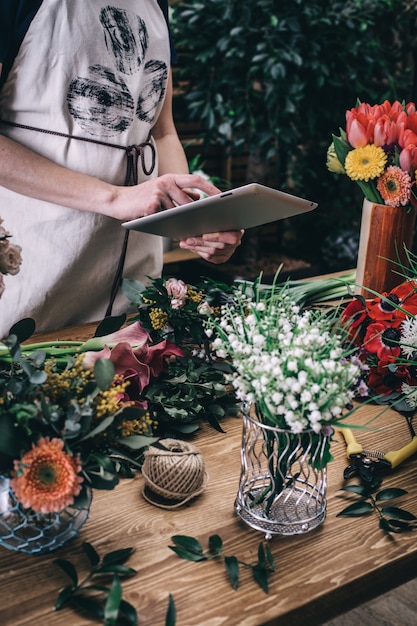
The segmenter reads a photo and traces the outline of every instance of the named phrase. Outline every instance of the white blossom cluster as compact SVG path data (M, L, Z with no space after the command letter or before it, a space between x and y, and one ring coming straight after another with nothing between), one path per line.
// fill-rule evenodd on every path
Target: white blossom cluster
M246 403L256 403L266 423L279 428L290 428L295 434L309 428L318 434L325 425L333 424L342 418L345 407L351 403L354 394L352 387L359 378L361 371L359 363L346 358L341 331L334 330L332 321L322 313L310 310L301 311L284 292L279 299L275 298L265 302L260 301L241 307L240 312L224 306L220 320L213 323L216 329L216 336L212 343L213 349L219 358L231 358L235 372L230 379L239 400Z
M408 359L416 361L417 353L417 319L414 317L409 317L404 320L401 325L401 330L400 345L402 353ZM402 391L405 395L405 403L413 409L417 408L417 386L403 382L401 387Z

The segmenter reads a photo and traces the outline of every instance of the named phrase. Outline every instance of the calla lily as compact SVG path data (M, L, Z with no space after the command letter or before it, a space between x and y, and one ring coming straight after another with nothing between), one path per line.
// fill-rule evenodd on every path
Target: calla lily
M150 336L146 330L142 326L139 322L135 322L127 326L107 335L93 338L84 343L82 347L82 351L97 350L106 346L113 346L121 342L128 342L130 346L141 347L147 344L150 340Z

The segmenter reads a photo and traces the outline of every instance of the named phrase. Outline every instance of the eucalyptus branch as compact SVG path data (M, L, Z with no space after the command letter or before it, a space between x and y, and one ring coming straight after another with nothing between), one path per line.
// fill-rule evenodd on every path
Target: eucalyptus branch
M268 577L275 569L273 558L268 545L260 542L258 548L258 561L254 564L249 564L240 560L235 556L229 556L224 554L223 549L223 541L219 535L210 535L208 542L208 550L204 551L203 547L199 541L193 537L181 535L177 535L170 537L175 545L168 547L172 550L181 558L187 560L196 562L210 560L218 558L223 559L224 564L232 585L233 589L237 590L239 583L239 570L241 566L251 569L255 582L262 588L265 593L268 593Z

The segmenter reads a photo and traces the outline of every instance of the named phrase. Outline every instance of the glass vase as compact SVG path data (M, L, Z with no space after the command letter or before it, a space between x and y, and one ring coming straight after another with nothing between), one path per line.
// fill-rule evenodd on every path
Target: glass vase
M77 535L80 529L88 518L93 493L89 487L86 491L86 497L80 506L69 506L57 513L38 513L21 506L10 487L10 479L0 476L0 545L5 548L30 554L38 554L47 553L55 550Z
M241 471L239 487L235 503L235 509L240 518L253 528L265 533L265 538L269 539L274 535L291 535L305 533L315 528L324 521L326 514L326 464L329 442L329 437L310 430L295 434L291 431L266 425L254 418L245 410L243 414L243 424L241 454Z
M389 291L400 284L405 280L398 262L405 267L409 266L404 246L408 251L412 251L416 218L416 209L414 208L410 211L403 207L394 207L372 203L365 198L363 204L358 254L355 292L366 298L372 298L379 294Z

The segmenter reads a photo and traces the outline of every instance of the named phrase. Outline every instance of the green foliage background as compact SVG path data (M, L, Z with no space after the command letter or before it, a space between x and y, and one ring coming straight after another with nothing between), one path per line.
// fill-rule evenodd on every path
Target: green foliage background
M414 71L417 43L415 36L417 21L417 3L412 0L271 0L181 0L172 3L172 25L174 40L180 59L175 74L176 80L188 85L182 97L189 118L200 121L205 145L220 144L226 153L236 154L244 149L261 161L268 172L267 181L277 187L317 201L320 207L310 216L291 219L291 228L295 231L289 241L305 257L323 262L331 269L347 266L343 254L359 231L362 196L357 186L345 177L328 173L326 166L326 153L332 134L345 125L345 110L355 106L358 99L373 104L396 99L409 101L417 99Z

